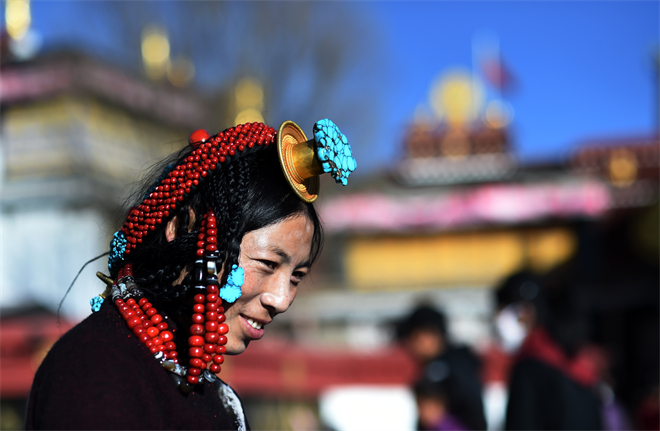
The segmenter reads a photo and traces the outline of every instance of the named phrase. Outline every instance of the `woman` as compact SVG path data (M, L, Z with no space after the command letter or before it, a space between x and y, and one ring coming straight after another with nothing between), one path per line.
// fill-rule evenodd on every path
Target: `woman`
M141 195L111 242L106 292L91 301L96 312L62 337L51 350L37 371L29 399L26 423L27 429L249 429L240 401L232 389L217 378L225 354L235 355L243 352L251 341L260 339L275 316L286 311L294 300L299 282L307 275L322 246L322 229L312 203L318 195L318 174L329 171L342 184L356 165L345 137L328 119L314 124L315 139L308 141L299 126L287 121L277 131L261 123L242 124L213 136L200 129L192 134L188 145L159 171L158 177Z

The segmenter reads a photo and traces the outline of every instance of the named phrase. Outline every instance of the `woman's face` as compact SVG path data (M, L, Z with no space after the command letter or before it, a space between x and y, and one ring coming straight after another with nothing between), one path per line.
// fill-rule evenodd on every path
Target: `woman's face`
M246 272L241 296L225 312L226 320L229 330L227 337L226 352L233 355L241 353L246 349L250 341L260 339L264 334L266 325L272 321L275 315L285 312L294 300L299 282L308 273L310 264L310 253L314 228L312 223L304 214L245 234L242 240L239 264Z

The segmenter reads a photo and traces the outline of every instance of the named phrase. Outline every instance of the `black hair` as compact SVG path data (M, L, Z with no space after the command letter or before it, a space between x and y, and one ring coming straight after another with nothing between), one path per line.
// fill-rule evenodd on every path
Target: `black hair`
M435 332L447 339L447 329L446 316L441 310L425 305L420 305L413 312L397 324L396 329L396 335L398 340L404 340L410 336L415 331L419 329L427 329Z
M425 377L417 381L412 388L416 398L421 398L434 399L443 402L448 408L449 402L448 390L446 383L432 380Z
M538 307L544 300L544 293L543 284L540 277L528 271L521 271L512 274L504 279L496 288L494 292L497 305L498 308L503 308L509 305L517 302L526 301L531 303Z
M275 145L266 147L219 165L175 213L178 223L175 239L168 242L165 233L167 222L163 221L125 260L133 264L134 277L149 299L161 302L169 302L186 298L192 283L192 278L189 274L180 285L172 285L184 268L194 262L196 254L196 244L203 215L212 207L217 219L219 266L226 269L238 263L242 238L247 233L303 214L313 223L314 230L310 252L310 266L317 258L322 248L323 233L319 217L313 205L302 201L290 187L280 167ZM147 192L168 167L183 164L185 159L193 150L187 147L154 168L144 183L141 191L135 194L133 200L139 204ZM229 271L225 271L225 279Z

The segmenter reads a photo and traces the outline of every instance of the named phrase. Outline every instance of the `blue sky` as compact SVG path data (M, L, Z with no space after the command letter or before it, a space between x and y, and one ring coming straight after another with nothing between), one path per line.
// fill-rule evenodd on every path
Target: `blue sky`
M358 77L347 76L343 85L355 92L368 80L377 85L379 93L379 128L373 139L380 149L363 166L376 169L387 165L400 151L402 134L418 106L427 104L429 90L434 79L442 72L455 67L472 69L472 40L475 33L489 31L498 34L501 55L505 64L515 78L515 88L506 97L516 113L511 128L515 153L524 161L565 158L582 140L634 136L653 134L657 128L658 78L652 56L658 53L660 3L653 1L571 1L405 2L344 2L345 9L355 17L373 37L373 45L363 55L378 57L373 71ZM98 22L87 16L95 6L87 2L36 2L32 4L33 25L50 44L74 40L90 49L99 48L112 50L112 44L98 27ZM322 3L322 7L334 7L332 3Z
M500 50L504 62L516 79L516 88L508 98L516 113L512 126L516 152L522 159L555 158L565 156L574 146L585 139L619 137L653 133L656 126L658 91L652 58L653 51L658 52L659 2L512 2L417 2L367 3L360 6L371 13L387 36L387 42L394 66L387 80L394 83L389 89L398 103L391 103L388 115L395 123L408 118L416 103L425 103L430 83L439 72L453 66L472 67L472 38L476 31L490 30L499 36Z

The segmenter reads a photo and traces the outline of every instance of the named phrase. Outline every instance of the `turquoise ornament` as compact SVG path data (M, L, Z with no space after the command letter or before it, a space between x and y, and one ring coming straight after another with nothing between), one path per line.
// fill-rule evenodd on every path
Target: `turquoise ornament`
M124 255L126 248L127 240L123 232L118 231L114 233L113 238L110 244L110 251L108 261L108 266L110 274L114 274L119 268L121 263L124 259Z
M317 144L317 156L321 164L323 171L331 174L337 183L347 185L349 175L356 169L357 165L356 161L352 155L352 151L348 143L347 139L334 123L328 119L324 119L319 121L315 124L313 129L315 140Z
M232 266L232 270L227 278L226 284L220 289L219 294L222 299L229 303L235 302L242 294L241 288L244 282L244 269L235 264Z
M100 295L98 295L90 300L91 310L92 312L96 312L100 311L101 306L104 302L104 298Z

